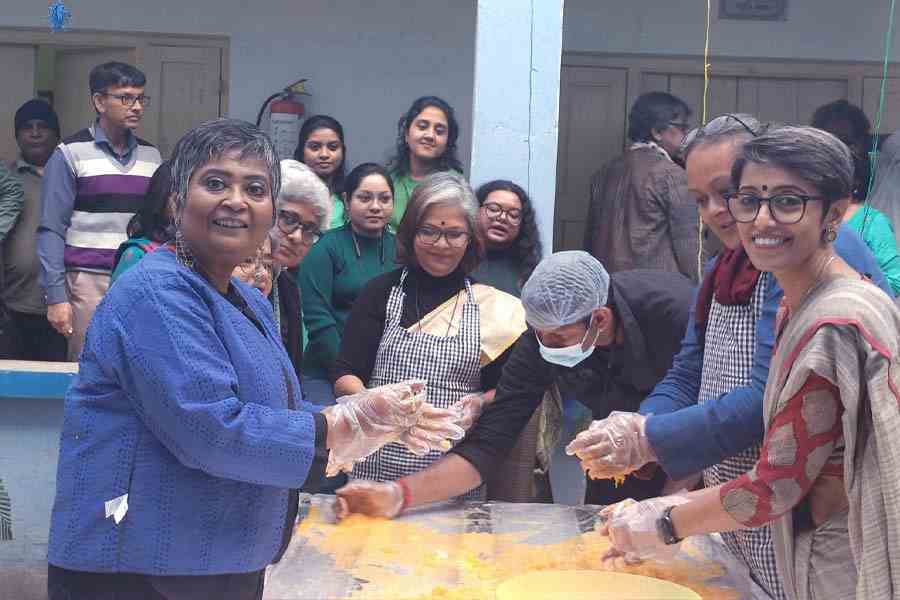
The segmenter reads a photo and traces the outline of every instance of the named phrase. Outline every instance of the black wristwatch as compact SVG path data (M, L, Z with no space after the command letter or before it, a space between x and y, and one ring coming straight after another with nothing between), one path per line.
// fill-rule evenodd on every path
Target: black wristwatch
M657 526L659 533L665 544L669 545L673 545L681 542L683 538L678 537L675 532L674 524L671 515L674 505L673 505L666 508L657 522Z

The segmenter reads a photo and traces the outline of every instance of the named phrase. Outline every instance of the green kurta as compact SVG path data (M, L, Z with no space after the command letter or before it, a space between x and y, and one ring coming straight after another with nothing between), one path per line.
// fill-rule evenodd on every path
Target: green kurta
M353 234L350 224L329 231L313 246L301 265L299 279L302 296L304 324L309 336L309 343L304 355L303 376L313 378L324 379L329 377L329 370L339 351L345 324L357 295L369 280L381 274L395 269L395 236L385 231L384 238L369 238Z
M394 208L390 223L395 232L404 214L410 198L413 192L419 184L421 180L415 180L407 173L401 174L396 171L390 173L394 186ZM450 172L462 175L458 171L452 170Z
M332 203L333 205L332 214L328 229L334 229L343 226L345 223L345 210L343 202L340 195L334 192L331 196Z
M895 295L900 294L900 259L894 233L893 227L889 219L881 212L869 206L861 206L846 224L858 233L875 257L881 269L888 281Z

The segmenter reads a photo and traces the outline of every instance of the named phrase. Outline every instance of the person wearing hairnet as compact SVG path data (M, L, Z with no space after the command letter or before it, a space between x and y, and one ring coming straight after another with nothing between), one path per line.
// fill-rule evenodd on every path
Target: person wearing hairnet
M341 512L393 517L407 508L456 497L480 485L514 445L518 436L540 403L544 391L558 376L575 371L592 386L577 398L592 410L595 419L605 418L611 411L633 411L668 371L685 330L694 289L691 282L680 274L655 270L632 270L608 274L602 264L585 251L558 252L540 262L523 288L521 298L530 328L517 340L499 381L494 402L486 406L464 440L433 466L390 483L354 482L338 492ZM611 480L588 480L585 502L604 505L625 498L649 498L658 495L666 478L661 470L643 479L632 477L617 488Z

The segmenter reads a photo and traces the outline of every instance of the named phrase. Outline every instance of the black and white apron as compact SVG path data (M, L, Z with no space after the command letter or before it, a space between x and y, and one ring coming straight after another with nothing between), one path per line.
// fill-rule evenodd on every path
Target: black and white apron
M772 284L770 274L762 273L748 305L720 305L713 296L706 329L699 402L715 401L721 396L737 388L750 385L756 345L756 326L761 314L768 286ZM751 576L774 600L786 599L778 574L770 527L764 527L721 533L722 537L730 551L750 569ZM703 475L705 487L714 487L736 479L753 468L759 458L761 445L757 444L704 470Z
M465 395L480 392L480 367L481 343L479 309L469 279L465 279L465 301L457 335L444 337L418 331L415 326L407 330L401 324L405 296L403 286L409 271L404 269L398 284L392 288L388 299L384 331L377 353L369 388L415 379L427 380L427 401L438 408L448 408ZM420 457L413 454L401 444L390 443L355 465L350 478L380 481L392 481L425 469L445 454L436 450ZM461 497L466 499L482 500L486 497L483 485Z

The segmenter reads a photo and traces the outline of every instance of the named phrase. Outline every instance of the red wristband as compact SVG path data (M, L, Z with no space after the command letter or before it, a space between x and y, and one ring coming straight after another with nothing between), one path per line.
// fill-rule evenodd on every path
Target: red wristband
M411 502L411 492L408 484L402 478L395 481L401 489L402 493L402 504L400 510L401 513L407 508L408 508Z

